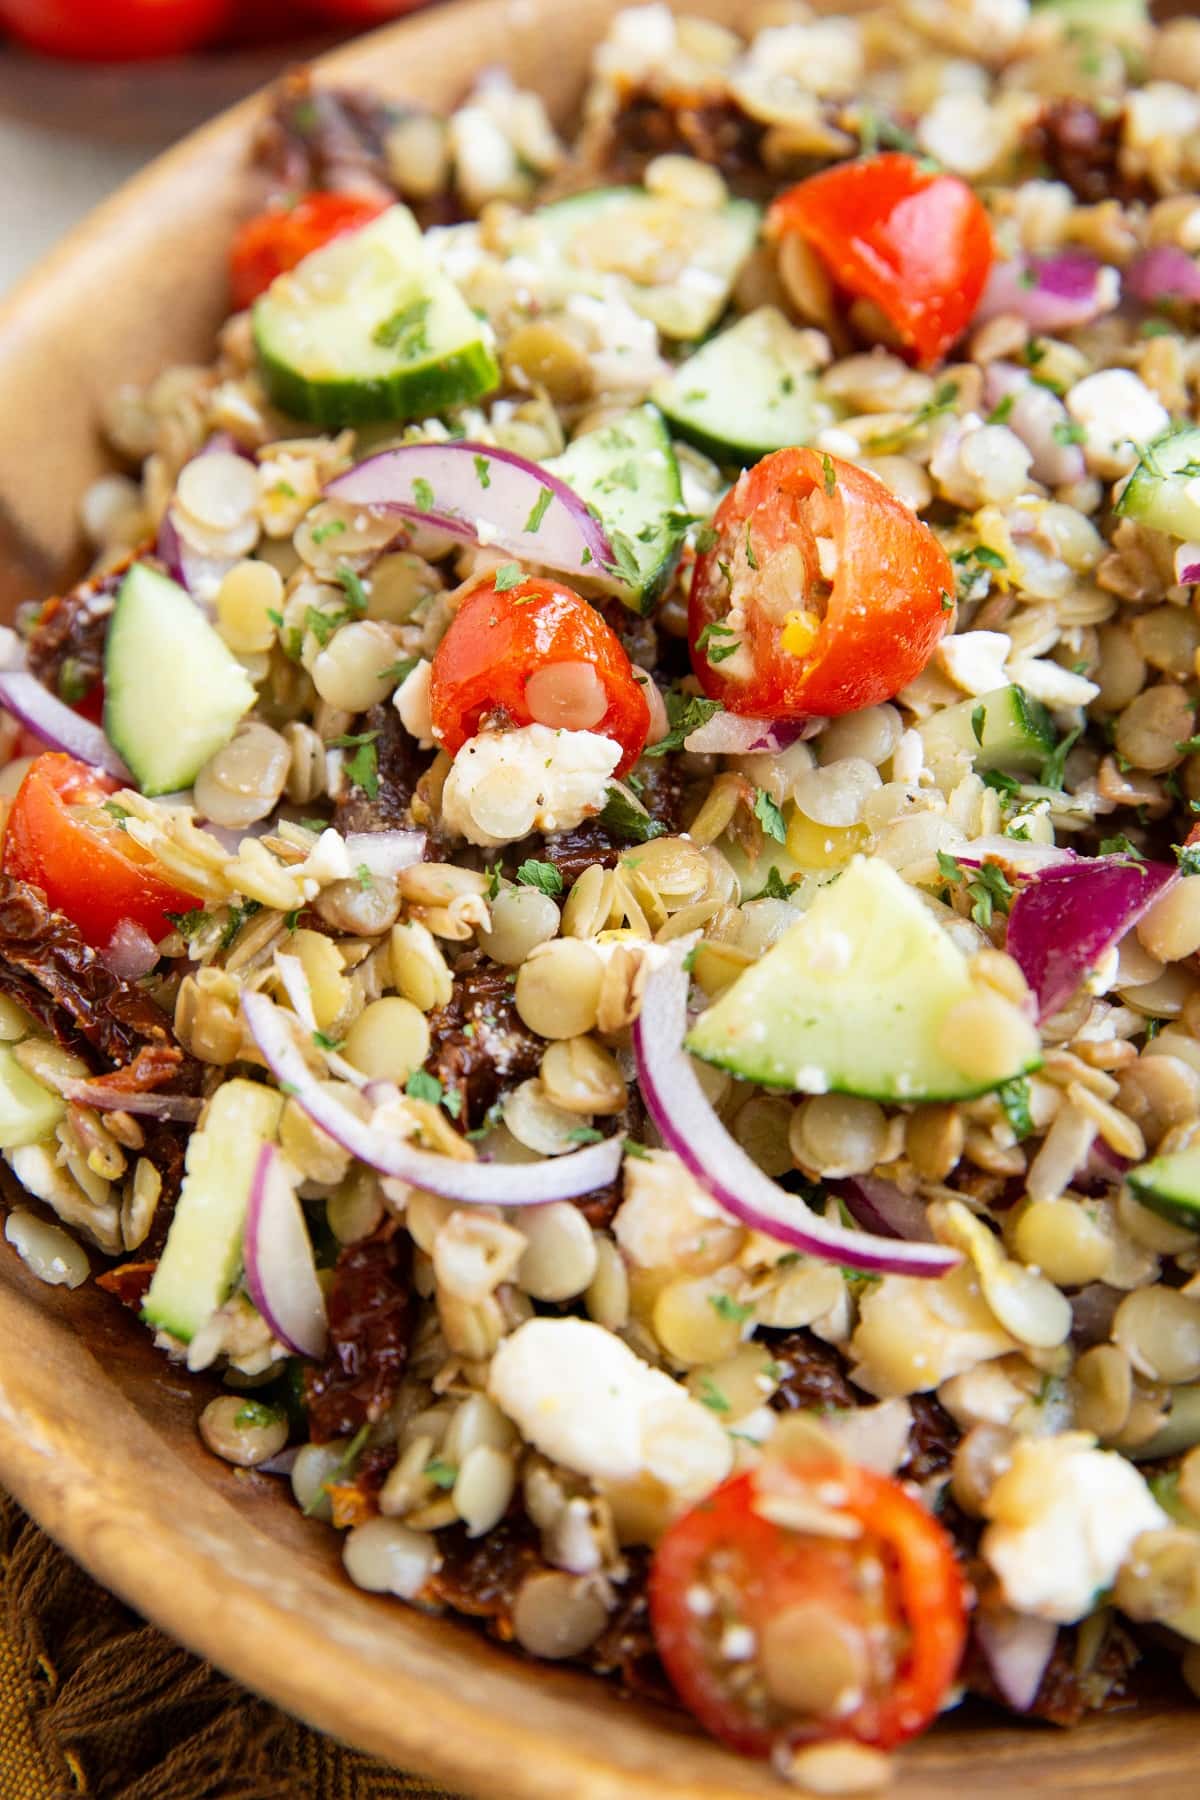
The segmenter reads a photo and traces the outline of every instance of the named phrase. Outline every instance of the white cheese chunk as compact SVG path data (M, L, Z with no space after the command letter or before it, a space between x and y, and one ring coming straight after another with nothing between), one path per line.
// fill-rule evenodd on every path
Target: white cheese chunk
M1168 412L1151 389L1131 370L1112 368L1089 375L1072 387L1065 400L1071 417L1084 428L1084 451L1089 469L1100 476L1112 479L1131 471L1137 459L1136 445L1146 444L1165 431L1170 422Z
M443 789L442 809L445 826L479 846L496 847L521 839L534 830L552 831L572 828L602 808L612 774L621 758L621 745L595 732L557 730L535 723L513 731L480 733L460 747Z
M573 1318L538 1318L528 1321L501 1343L492 1360L488 1393L519 1428L524 1438L561 1466L600 1481L625 1482L646 1474L657 1479L683 1504L692 1504L724 1479L732 1465L732 1444L715 1416L670 1377L644 1363L619 1338L599 1325Z
M1006 1601L1016 1610L1064 1623L1080 1620L1092 1609L1099 1593L1110 1587L1137 1536L1168 1523L1138 1470L1117 1453L1099 1450L1090 1434L1073 1432L1055 1438L1020 1439L1013 1447L1010 1464L994 1486L984 1508L989 1522L981 1541L982 1554L1001 1581Z

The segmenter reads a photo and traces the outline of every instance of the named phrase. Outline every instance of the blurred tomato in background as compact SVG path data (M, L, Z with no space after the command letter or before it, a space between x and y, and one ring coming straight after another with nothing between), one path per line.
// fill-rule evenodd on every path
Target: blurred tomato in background
M367 28L415 9L423 0L265 0L0 0L0 28L28 48L53 57L100 62L127 62L182 55L198 49L279 40L312 31L315 22L351 30Z

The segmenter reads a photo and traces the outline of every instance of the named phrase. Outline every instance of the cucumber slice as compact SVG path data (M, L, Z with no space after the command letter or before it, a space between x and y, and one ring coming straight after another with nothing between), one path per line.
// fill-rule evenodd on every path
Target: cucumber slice
M382 420L401 421L423 418L490 393L499 383L499 369L491 349L489 328L481 323L448 277L434 266L410 210L397 204L370 224L313 252L294 270L279 277L253 307L254 336L262 374L272 400L291 416L330 426Z
M676 370L657 384L650 395L680 435L720 461L748 464L776 449L808 443L814 434L836 417L832 406L818 398L819 390L798 332L778 309L765 305L710 340Z
M972 758L977 770L1000 769L1037 774L1058 740L1047 708L1018 686L1007 686L943 709L919 727L926 749L927 761L960 753Z
M1186 540L1200 537L1200 428L1188 425L1165 434L1145 447L1116 505L1117 513Z
M1170 1221L1191 1230L1200 1231L1200 1147L1163 1155L1129 1171L1126 1179L1139 1202Z
M143 1319L187 1343L230 1294L242 1266L244 1226L254 1171L262 1144L276 1137L284 1099L274 1089L238 1077L221 1085L213 1095L202 1125L190 1137L186 1159L186 1173L165 1247L143 1305Z
M616 285L633 307L670 339L690 340L704 335L726 309L735 278L757 239L761 214L752 202L735 199L714 210L686 207L634 186L592 190L539 208L512 237L512 254L533 260L550 291L604 293Z
M187 788L208 758L230 741L240 718L255 704L256 693L247 673L181 586L146 566L133 564L117 594L106 642L104 729L134 775L142 792L151 796Z
M976 992L965 957L916 892L883 859L857 857L836 880L821 888L804 914L702 1014L686 1041L691 1053L761 1085L808 1092L838 1091L890 1102L966 1099L1000 1085L1040 1063L1038 1035L1032 1024L1013 1066L985 1081L956 1059L955 1045L946 1043L945 1023L950 1009Z
M60 1096L44 1087L29 1074L17 1060L11 1048L0 1045L0 1150L10 1150L38 1142L50 1136L65 1112L65 1105Z
M562 455L545 466L571 487L600 519L620 563L622 581L612 587L633 610L646 612L664 587L674 567L685 532L679 468L666 424L655 406L642 405L614 421L576 438Z

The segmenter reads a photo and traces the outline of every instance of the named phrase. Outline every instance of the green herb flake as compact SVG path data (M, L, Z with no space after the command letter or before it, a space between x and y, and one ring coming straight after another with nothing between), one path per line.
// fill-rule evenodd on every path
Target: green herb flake
M165 915L184 939L189 940L200 934L212 922L212 914L198 908L178 913L166 912Z
M127 830L127 821L132 815L129 810L123 807L119 803L110 800L102 803L102 810L113 819L121 830Z
M786 842L787 830L782 810L764 789L758 788L752 811L767 835L779 842Z
M1022 1142L1033 1134L1035 1129L1030 1110L1030 1084L1027 1078L1022 1076L1013 1079L1001 1085L996 1092L1003 1108L1009 1125L1017 1142Z
M498 566L493 575L493 587L498 592L507 592L517 586L523 578L520 566L515 562L509 562Z
M1043 763L1039 777L1040 785L1060 792L1064 786L1066 760L1072 748L1082 734L1082 728L1077 728L1067 733Z
M1013 392L1003 396L986 417L986 423L993 425L1003 424L1007 422L1014 408L1016 396Z
M443 1100L443 1090L441 1082L435 1077L423 1069L419 1069L410 1076L405 1087L405 1093L410 1098L438 1106Z
M568 1141L581 1145L591 1144L602 1141L603 1133L597 1128L590 1126L580 1126L571 1129L566 1134Z
M263 1429L281 1422L284 1416L281 1409L256 1400L245 1400L235 1413L233 1421L234 1427L239 1430L256 1429Z
M745 534L745 553L747 564L751 570L757 572L760 567L753 549L751 538L751 523L749 518L746 523Z
M374 886L374 877L369 865L360 862L355 871L355 876L359 889L364 892L371 890Z
M368 598L363 581L357 572L345 563L338 565L336 576L346 596L349 607L355 614L365 614L368 609Z
M706 554L716 547L719 535L714 526L709 523L702 526L697 532L695 538L695 549L698 555Z
M649 1158L649 1149L632 1138L626 1137L623 1144L623 1150L625 1155L634 1157L636 1159L645 1160Z
M253 916L262 910L260 902L250 899L241 904L231 903L228 910L228 915L219 944L219 951L225 951L231 947L246 922Z
M1099 854L1121 859L1128 862L1145 862L1145 856L1124 833L1102 839L1099 844Z
M478 483L482 488L486 489L490 487L491 480L490 471L490 459L482 454L476 454L473 459L474 467Z
M992 769L982 773L981 778L985 786L995 791L1009 796L1019 794L1021 784L1015 777L1001 770Z
M400 660L386 668L379 671L379 680L393 680L398 687L403 684L422 658L416 656L400 659Z
M311 538L314 545L320 546L331 537L339 535L345 532L347 528L346 521L335 518L324 522L311 530Z
M973 708L970 717L971 729L977 743L982 747L984 729L986 721L986 707L981 703Z
M321 1030L313 1030L312 1039L316 1047L330 1054L339 1052L344 1046L345 1039L335 1039Z
M832 496L836 488L836 472L832 457L826 452L821 452L824 490L827 496Z
M553 491L548 487L543 486L522 528L524 533L533 533L538 530L553 499Z
M1181 875L1186 876L1192 876L1200 874L1200 844L1173 845Z
M1060 420L1052 426L1052 437L1058 443L1065 446L1080 444L1086 440L1086 430L1083 425L1075 421L1066 421Z
M495 899L500 890L502 867L501 861L497 860L494 864L489 867L487 872L489 877L487 892L487 899Z
M431 302L428 297L421 297L400 308L377 326L372 335L373 342L380 348L395 350L402 359L411 360L428 353L430 347L427 330L427 320Z
M83 699L90 689L93 678L78 658L66 655L61 665L57 681L58 696L69 705L73 705Z
M424 512L430 512L435 510L435 498L433 490L429 482L424 478L416 478L412 483L412 493L414 504Z
M766 898L787 900L791 897L792 889L781 875L779 870L776 866L772 865L769 871L766 882L763 888L755 898L760 899Z
M942 590L940 594L940 601L942 610L948 612L952 611L956 603L954 597L947 590Z
M731 1405L728 1399L715 1384L709 1375L700 1378L698 1396L702 1404L717 1414L728 1414L731 1410Z
M607 792L605 804L597 816L599 822L619 836L633 842L642 843L666 833L666 826L653 818L618 787L610 786Z
M755 1310L752 1304L736 1302L729 1294L719 1293L709 1295L709 1300L715 1312L722 1320L741 1325L753 1316Z
M697 731L724 707L720 701L680 693L677 689L668 689L664 695L669 727L667 734L657 743L646 748L643 754L647 757L659 757L682 748L687 737Z
M516 873L516 880L518 884L532 888L549 897L554 897L562 892L564 883L561 873L552 863L529 859L520 865Z
M439 1489L448 1491L454 1487L458 1476L457 1466L441 1458L432 1458L424 1467L424 1475Z

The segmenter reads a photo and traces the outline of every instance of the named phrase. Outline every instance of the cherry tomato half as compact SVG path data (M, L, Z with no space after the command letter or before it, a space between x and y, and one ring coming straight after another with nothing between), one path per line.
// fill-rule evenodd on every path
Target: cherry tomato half
M654 1639L672 1683L687 1707L710 1732L743 1754L766 1755L775 1747L843 1736L889 1749L921 1731L935 1715L956 1675L966 1639L966 1590L948 1533L898 1482L852 1463L766 1460L754 1472L733 1477L671 1526L657 1547L648 1586ZM823 1514L849 1534L810 1528L807 1521Z
M338 236L366 225L386 210L388 202L359 195L316 191L304 195L289 206L274 206L246 221L236 234L230 252L230 280L235 309L245 308L267 289L279 274L296 267L306 256Z
M364 25L380 23L414 9L424 3L424 0L306 0L307 8L322 18Z
M151 59L188 51L215 37L231 13L232 0L0 0L0 25L32 49L57 57L104 62Z
M519 727L537 722L554 728L594 731L621 743L623 754L616 772L623 775L639 758L651 725L649 705L620 640L593 607L569 588L552 580L527 578L502 591L490 580L467 595L435 654L430 679L430 702L435 737L451 755L489 722Z
M923 366L938 362L967 326L978 304L994 257L989 215L969 186L956 176L928 171L907 154L891 152L836 165L789 188L772 203L767 222L768 235L778 239L796 232L815 249L836 283L849 295L873 301Z
M6 874L41 888L51 906L71 919L87 942L103 949L122 920L134 920L156 941L172 929L167 913L192 910L201 902L166 882L149 856L102 808L119 784L84 763L59 752L45 752L32 763L18 789L8 815L0 861Z
M954 616L955 581L949 559L929 528L872 474L825 454L798 447L775 452L744 473L719 505L712 522L717 541L696 559L689 601L689 635L693 668L706 694L736 713L773 717L833 716L888 700L922 670Z

